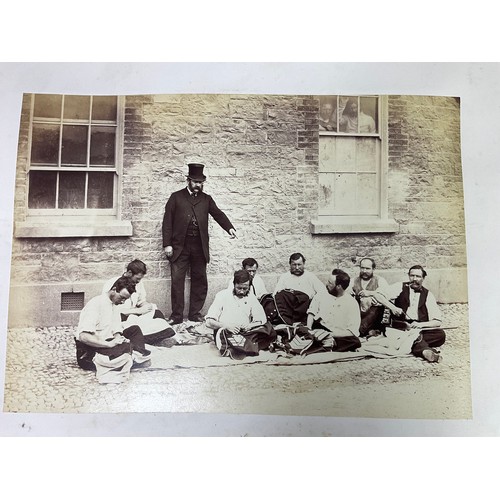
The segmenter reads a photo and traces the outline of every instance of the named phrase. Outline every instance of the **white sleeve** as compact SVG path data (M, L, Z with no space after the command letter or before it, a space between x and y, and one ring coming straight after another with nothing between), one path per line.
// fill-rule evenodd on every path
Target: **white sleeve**
M205 319L210 318L219 321L219 319L221 315L223 310L223 306L224 306L221 292L217 293L213 302L209 308L205 317Z

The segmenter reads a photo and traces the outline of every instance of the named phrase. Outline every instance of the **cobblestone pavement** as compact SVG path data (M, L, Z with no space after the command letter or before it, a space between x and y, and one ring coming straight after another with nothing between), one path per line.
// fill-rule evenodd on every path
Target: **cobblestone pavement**
M415 418L441 418L466 419L471 417L470 373L467 305L453 304L442 306L444 318L443 326L460 326L447 331L447 341L442 348L443 363L431 364L416 358L377 359L373 358L325 364L289 366L267 365L263 363L237 366L159 370L147 369L133 370L128 381L119 385L99 385L94 373L81 370L76 364L73 335L74 327L16 329L8 330L4 402L4 412L68 413L121 412L193 412L339 416L354 417Z

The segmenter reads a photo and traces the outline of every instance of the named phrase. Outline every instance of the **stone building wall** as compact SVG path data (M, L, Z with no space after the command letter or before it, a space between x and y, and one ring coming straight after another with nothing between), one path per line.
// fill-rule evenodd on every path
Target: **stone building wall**
M354 276L360 257L373 256L381 272L391 280L404 279L404 272L411 264L420 263L429 269L428 283L442 301L466 301L466 259L460 148L460 114L458 101L454 97L392 96L388 98L389 167L388 184L389 216L399 224L399 232L388 234L311 234L310 221L316 217L318 206L318 99L313 96L227 95L150 95L126 97L123 161L122 219L132 221L132 237L60 238L13 238L12 276L9 324L67 324L77 321L78 312L58 311L60 291L84 290L86 301L100 291L101 284L111 276L121 274L126 263L137 257L148 265L146 287L151 297L166 313L170 312L169 267L162 250L161 229L164 207L170 193L184 187L188 162L200 162L206 165L205 189L226 213L237 229L238 239L233 241L212 219L210 224L211 260L208 269L210 290L206 306L245 257L252 256L259 260L261 274L269 287L273 286L279 274L287 270L289 254L300 250L307 258L307 268L324 279L333 267L342 267ZM23 222L26 192L25 168L28 156L29 95L24 100L21 122L14 220Z

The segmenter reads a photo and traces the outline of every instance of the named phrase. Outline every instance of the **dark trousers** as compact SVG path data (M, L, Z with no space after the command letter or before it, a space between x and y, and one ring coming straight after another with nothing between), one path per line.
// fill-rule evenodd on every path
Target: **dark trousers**
M422 352L427 349L435 347L439 347L445 343L446 337L444 330L437 328L433 329L423 330L417 339L414 343L412 347L412 355L419 357L423 357Z
M343 337L333 336L335 343L331 351L338 352L345 352L354 351L361 347L361 343L358 337L354 335ZM311 329L322 329L330 332L330 330L324 326L318 321L314 321Z
M184 248L178 258L173 262L171 262L171 297L172 311L170 319L180 322L183 320L185 288L185 280L188 268L190 269L191 283L189 309L189 318L192 318L199 314L204 304L207 295L208 285L206 270L207 263L204 255L200 237L186 237Z
M122 335L130 341L110 347L93 347L75 339L76 345L76 352L77 362L80 367L86 370L96 370L92 360L96 352L107 356L111 359L115 359L125 353L130 353L134 350L145 355L150 354L150 351L145 348L145 340L141 330L136 324L122 331Z
M372 306L365 312L361 312L361 323L359 328L360 336L366 336L370 330L375 329L381 329L381 322L383 317L384 311L384 307L376 306Z

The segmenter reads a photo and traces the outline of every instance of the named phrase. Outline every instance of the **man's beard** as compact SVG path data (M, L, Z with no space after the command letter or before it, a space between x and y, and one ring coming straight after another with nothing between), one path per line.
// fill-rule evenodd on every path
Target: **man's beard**
M304 270L292 270L291 273L298 276L302 275L304 272Z

